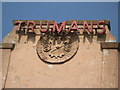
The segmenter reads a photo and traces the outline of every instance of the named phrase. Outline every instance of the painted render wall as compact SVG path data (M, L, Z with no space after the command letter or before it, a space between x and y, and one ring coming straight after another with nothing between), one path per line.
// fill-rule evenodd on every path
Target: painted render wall
M6 78L7 78L7 73L8 75L7 71L8 72L9 63L11 51L11 49L0 49L0 52L2 52L2 57L1 56L0 58L2 58L2 61L1 60L2 64L1 62L2 69L1 67L2 71L1 69L2 73L2 74L1 78L2 76L1 80L2 80L1 88L4 87Z

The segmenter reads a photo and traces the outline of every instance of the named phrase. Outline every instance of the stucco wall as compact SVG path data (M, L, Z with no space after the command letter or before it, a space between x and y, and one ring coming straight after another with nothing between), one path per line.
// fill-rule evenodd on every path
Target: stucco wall
M14 50L11 54L11 60L10 64L9 73L6 83L6 88L11 87L22 87L20 88L29 87L33 88L37 87L40 88L44 87L49 88L49 87L53 88L58 87L58 88L72 87L79 87L83 88L88 87L100 87L101 73L102 55L102 53L98 47L100 47L100 45L96 43L89 45L82 43L84 44L80 44L79 49L77 53L70 61L65 63L66 64L54 65L47 64L43 62L42 62L38 56L37 56L35 48L34 48L32 43L29 43L25 44L17 44ZM34 83L36 84L33 84Z
M117 50L106 50L101 51L100 44L96 43L94 43L88 44L90 43L86 41L85 43L81 43L79 46L79 49L76 55L69 61L63 64L57 65L55 65L47 64L40 60L36 53L36 48L35 48L33 43L31 42L29 42L25 44L17 44L11 54L10 64L8 74L9 72L7 79L5 87L7 88L11 87L12 88L30 88L28 87L35 88L70 88L68 87L75 88L114 88L118 87L117 65L118 63L117 54Z
M101 87L106 88L114 88L118 87L118 50L114 49L104 49L103 52L103 56L102 67L101 71L102 69L102 83Z
M1 56L2 60L1 62L3 63L1 63L2 67L2 87L4 87L6 78L8 73L7 74L8 69L9 65L8 67L10 58L11 49L0 49L0 52L2 52L2 58Z

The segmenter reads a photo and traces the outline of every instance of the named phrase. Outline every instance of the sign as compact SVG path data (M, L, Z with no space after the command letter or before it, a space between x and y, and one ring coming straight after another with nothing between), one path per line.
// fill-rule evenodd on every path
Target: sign
M94 34L101 34L101 35L105 34L106 30L106 25L109 26L109 21L105 20L73 20L65 21L59 24L55 21L49 20L35 20L31 21L25 20L21 20L23 21L14 21L14 24L17 31L22 32L20 31L25 31L25 34L29 34L29 32L37 33L35 32L39 31L41 35L40 34L40 39L38 41L36 46L36 50L38 55L41 60L47 63L56 64L64 63L74 57L75 53L76 54L79 47L79 38L78 33L83 34L86 32L91 35Z
M18 31L22 29L26 29L26 33L28 33L30 31L35 32L35 29L40 29L38 30L42 33L50 32L49 31L54 33L55 32L61 33L62 32L71 32L76 31L80 32L81 29L85 31L82 32L87 32L91 34L97 33L98 34L105 34L106 30L105 25L110 23L108 22L110 21L102 20L73 20L65 21L60 24L59 24L55 21L47 20L49 21L45 20L29 21L24 20L22 21L16 21L15 20L14 25L18 26L17 27L16 31L17 29ZM92 30L95 29L96 29L96 31ZM82 28L81 26L82 24Z

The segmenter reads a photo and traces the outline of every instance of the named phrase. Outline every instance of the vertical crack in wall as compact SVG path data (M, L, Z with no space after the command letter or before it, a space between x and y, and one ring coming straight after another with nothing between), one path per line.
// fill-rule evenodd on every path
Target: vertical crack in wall
M100 84L99 88L103 88L103 84L102 86L103 82L102 84L103 74L102 76L103 72L103 50L100 52L102 52L102 56L101 60L102 58L101 63L101 73L100 77L101 75L100 80Z

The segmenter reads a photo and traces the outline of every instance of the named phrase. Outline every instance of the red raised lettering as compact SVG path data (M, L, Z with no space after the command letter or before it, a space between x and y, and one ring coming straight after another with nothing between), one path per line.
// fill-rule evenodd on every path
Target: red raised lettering
M49 20L47 23L47 28L46 29L42 29L42 20L40 23L40 32L47 32L49 28Z
M14 23L18 25L18 28L15 30L20 30L21 28L21 24L24 22L22 21L18 21Z
M27 24L27 31L28 33L30 29L31 30L34 32L35 25L36 25L34 21L28 21ZM32 27L29 26L32 24Z
M78 30L78 26L76 21L73 21L70 27L70 30L76 30L74 31Z
M83 22L83 28L85 32L87 28L90 34L91 33L92 35L93 31L93 22L91 20L91 25L90 27L86 21Z
M54 22L53 31L54 33L56 29L58 32L62 32L60 31L65 30L65 28L66 20L64 23L63 21L60 27L59 27L57 23L58 22Z
M97 31L98 34L104 34L106 31L105 26L105 22L104 21L100 21L100 23L99 21L97 25L99 29L104 29L102 30L104 31L100 32ZM103 27L99 25L101 25L102 23Z

